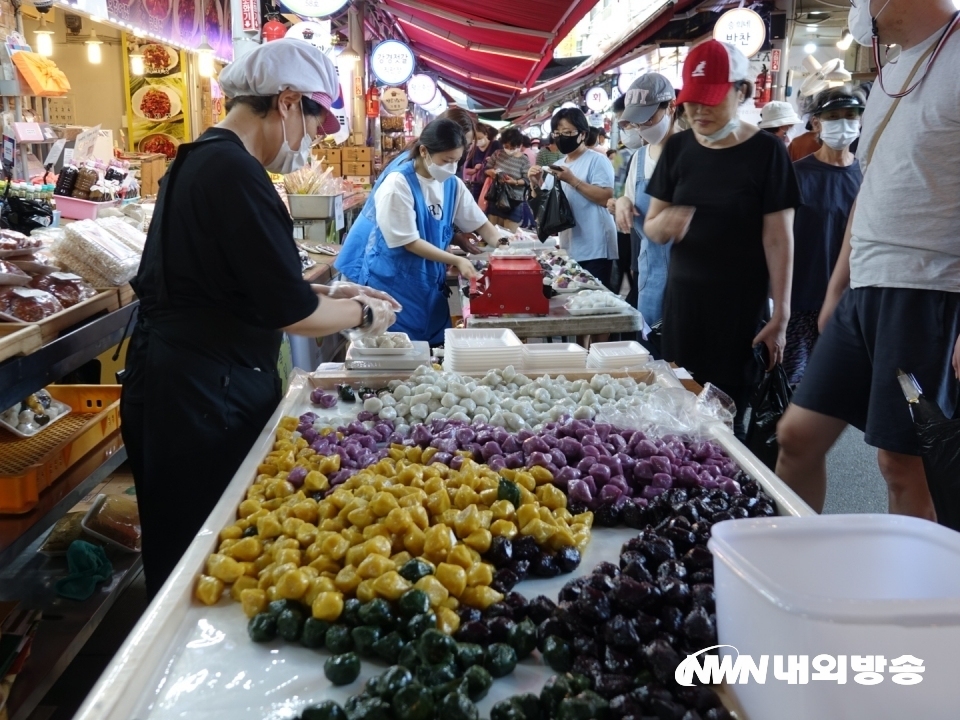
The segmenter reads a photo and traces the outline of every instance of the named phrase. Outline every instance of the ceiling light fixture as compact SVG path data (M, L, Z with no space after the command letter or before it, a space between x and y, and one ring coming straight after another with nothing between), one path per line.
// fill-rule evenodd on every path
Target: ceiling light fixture
M841 40L836 43L837 48L844 51L848 50L851 46L854 39L852 35L849 31L844 31L844 33ZM960 2L960 0L956 1Z
M86 41L88 61L92 64L100 64L102 60L101 46L103 42L99 40L95 31L91 29L90 37Z
M35 31L37 51L41 56L49 57L53 55L53 42L52 38L54 31L48 28L45 17L41 16L38 30Z

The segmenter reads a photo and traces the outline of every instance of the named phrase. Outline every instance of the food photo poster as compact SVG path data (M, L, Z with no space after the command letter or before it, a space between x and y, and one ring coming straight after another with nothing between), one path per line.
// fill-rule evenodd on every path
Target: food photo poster
M127 73L127 112L131 150L136 152L164 154L168 159L173 159L180 144L190 139L188 120L189 113L185 71L185 58L183 53L161 41L143 39L127 36L124 43ZM138 76L129 72L130 62L129 57L133 54L142 54L144 63L144 74Z

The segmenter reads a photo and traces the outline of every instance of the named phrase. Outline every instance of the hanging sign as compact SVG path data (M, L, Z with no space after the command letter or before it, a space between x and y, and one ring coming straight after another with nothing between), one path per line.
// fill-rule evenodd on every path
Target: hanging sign
M242 21L242 27L244 31L251 31L258 32L261 28L261 22L260 5L259 0L241 0L240 4Z
M625 94L634 81L640 76L633 73L620 73L618 77L617 88L622 94Z
M319 22L309 21L305 21L294 24L286 32L285 37L300 39L310 43L324 52L329 49L331 38L331 22L328 20Z
M337 12L347 4L348 0L282 0L281 5L297 15L304 17L316 18L329 16Z
M428 104L433 101L437 93L437 86L434 80L430 76L422 74L418 74L411 77L407 85L407 93L411 102L422 106Z
M412 50L405 44L396 40L385 40L374 48L370 58L371 71L380 83L390 86L402 85L410 79L415 69L415 60Z
M542 136L545 137L549 135L552 131L552 123L549 118L542 123L541 128Z
M394 115L398 115L403 113L407 110L408 104L407 94L401 88L393 87L389 87L384 90L380 99L381 105L390 113Z
M746 57L750 58L760 50L766 39L766 26L761 16L752 10L745 8L737 8L728 11L719 17L715 25L713 33L713 39L730 44L738 48Z
M594 112L599 113L606 109L610 101L609 96L605 88L597 86L588 90L585 95L585 102L588 108Z

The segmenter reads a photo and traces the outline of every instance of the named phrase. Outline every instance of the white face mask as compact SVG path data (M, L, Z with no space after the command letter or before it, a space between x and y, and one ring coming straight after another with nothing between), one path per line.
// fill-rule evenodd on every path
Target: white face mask
M427 169L431 176L439 182L443 182L457 174L457 163L453 162L442 165L437 164L432 161L425 158L425 162L427 165Z
M659 122L652 126L639 128L639 133L644 140L651 145L655 145L661 142L669 130L671 121L670 113L664 112L663 116Z
M700 136L708 142L715 143L723 140L739 128L740 122L738 118L734 117L725 125L713 134Z
M504 152L509 156L514 157L519 157L522 151L523 150L519 148L509 150L504 148Z
M642 146L644 141L639 130L631 127L631 128L622 129L620 132L620 138L626 148L633 150L638 149Z
M304 133L299 150L295 151L288 144L284 122L282 125L283 133L283 143L276 157L265 167L269 172L281 174L289 174L305 166L310 158L312 141L307 132L305 118L301 107L301 113Z
M858 0L857 5L851 6L848 17L848 27L855 40L861 45L871 47L874 36L874 25L877 19L890 2L887 0L875 16L871 16L870 11L871 0Z
M820 137L824 144L833 149L839 151L848 148L860 134L860 123L859 119L840 119L838 120L821 121L821 126Z

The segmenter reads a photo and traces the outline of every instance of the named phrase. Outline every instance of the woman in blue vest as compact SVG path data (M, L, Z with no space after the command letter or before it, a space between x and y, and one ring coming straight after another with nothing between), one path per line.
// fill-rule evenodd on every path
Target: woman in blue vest
M414 340L427 341L434 345L443 343L444 329L450 326L446 279L447 266L454 266L464 277L473 278L479 275L469 258L455 256L446 251L454 235L454 226L480 235L491 245L496 245L499 233L487 220L464 183L457 175L457 164L463 154L465 143L464 133L456 121L437 119L425 127L419 139L409 150L410 161L385 177L373 196L375 226L363 257L358 280L364 284L390 293L404 307L390 330L405 332Z
M381 172L364 206L344 239L341 249L334 266L347 280L356 281L362 266L364 253L372 240L371 234L376 226L374 196L380 185L389 174L400 169L402 165L410 162L409 152L405 151L395 157ZM466 148L472 148L477 129L475 116L462 108L454 106L443 112L438 118L452 120L459 124L464 134ZM466 252L473 253L481 252L470 241L469 237L463 234L455 234L454 242ZM458 163L458 175L462 175L465 154Z
M626 93L624 111L619 120L621 142L630 149L639 148L632 159L626 181L624 196L617 200L615 215L620 232L631 232L634 242L639 241L637 261L638 307L648 328L657 325L662 319L664 294L670 257L670 244L658 245L651 242L643 233L643 223L650 206L650 197L646 192L647 184L652 175L664 145L676 130L675 115L675 92L669 81L658 73L648 73L635 80ZM653 351L658 353L659 348L651 347Z

